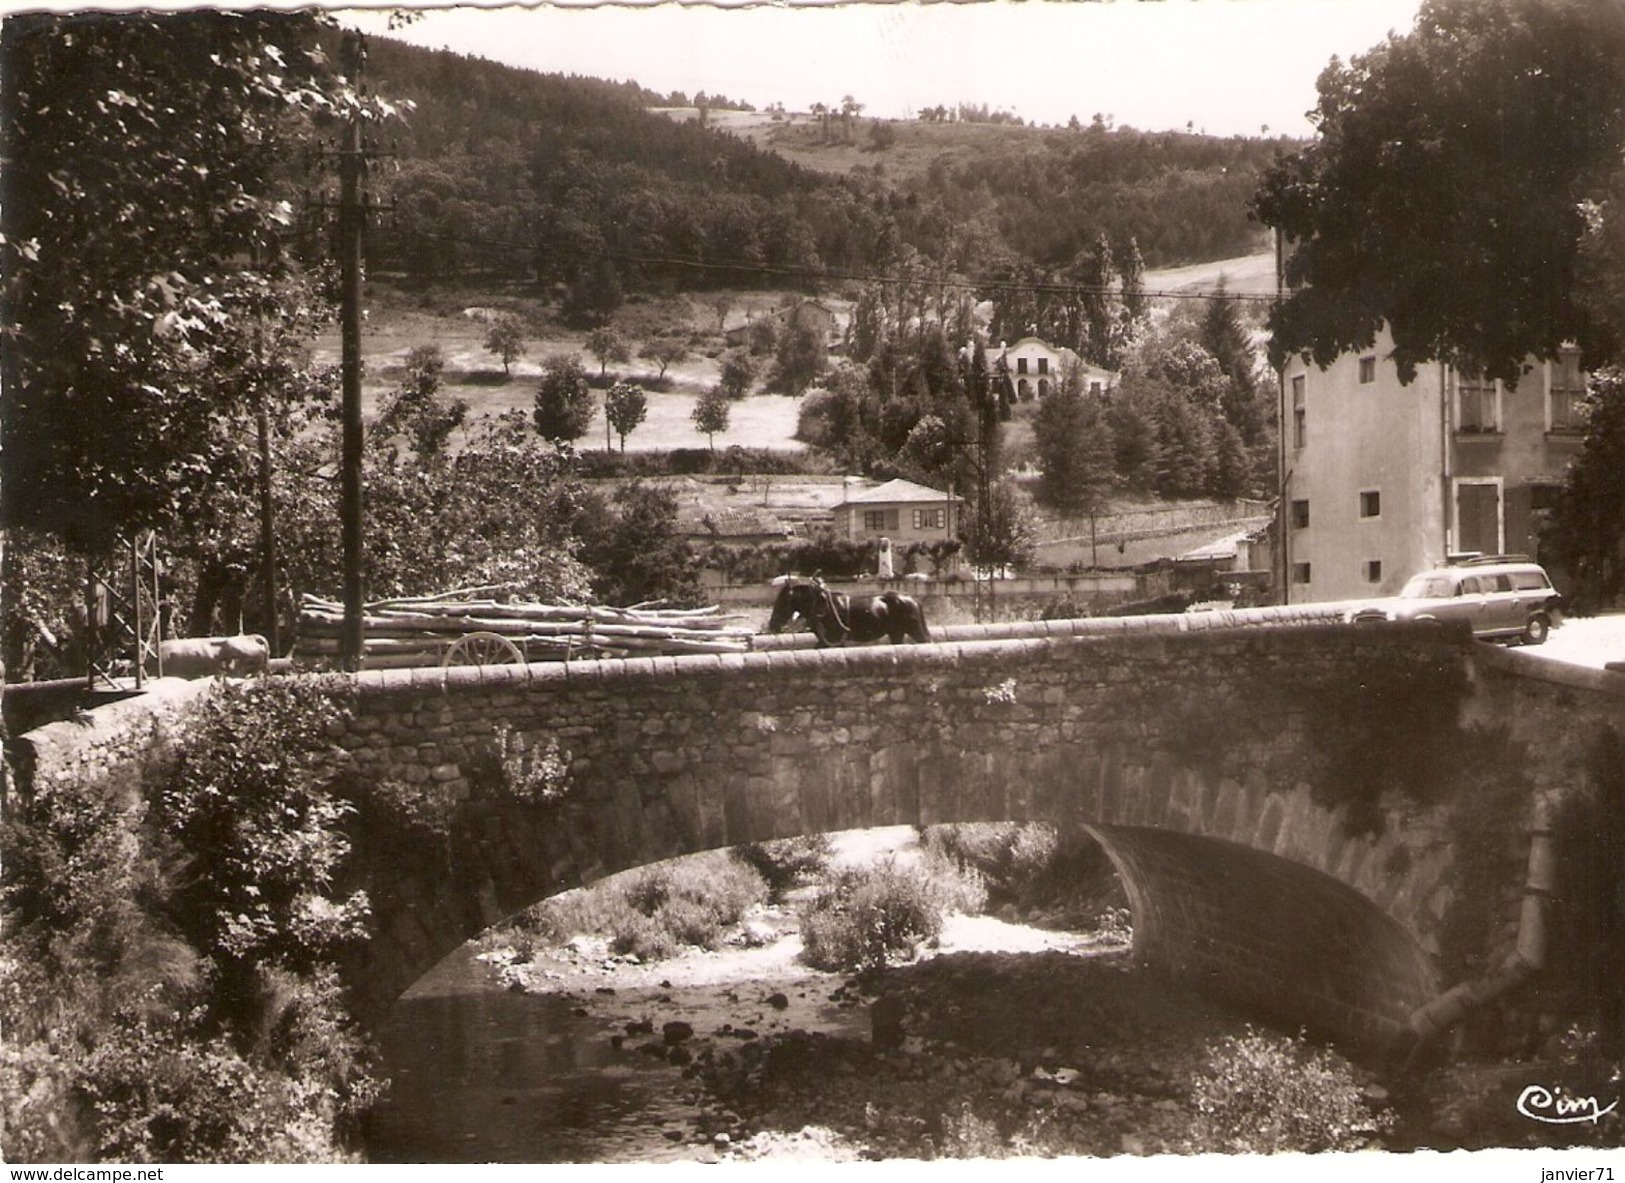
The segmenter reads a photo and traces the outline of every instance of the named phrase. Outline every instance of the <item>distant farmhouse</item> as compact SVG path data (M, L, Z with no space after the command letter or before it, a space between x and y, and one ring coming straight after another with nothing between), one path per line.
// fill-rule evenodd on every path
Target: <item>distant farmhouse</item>
M894 480L849 496L834 508L834 532L836 537L850 541L874 541L886 536L895 545L957 538L964 504L963 498L901 479Z
M1565 470L1583 440L1581 410L1587 384L1577 350L1567 349L1552 363L1529 359L1515 388L1435 363L1421 368L1410 386L1402 386L1389 355L1392 339L1384 332L1370 350L1343 355L1325 371L1297 357L1284 370L1285 540L1289 602L1394 595L1410 575L1462 554L1536 553L1541 513L1553 504Z
M1086 362L1071 348L1054 346L1035 336L1027 336L1010 345L1002 343L986 351L991 381L1002 384L1006 397L1021 402L1044 398L1074 375L1080 392L1095 397L1105 395L1115 388L1120 374Z
M780 329L809 326L819 333L826 348L839 342L842 330L839 316L833 308L816 299L805 299L781 309L771 310L761 318L773 320ZM743 323L726 330L723 337L729 346L742 346L747 344L754 321L748 319Z

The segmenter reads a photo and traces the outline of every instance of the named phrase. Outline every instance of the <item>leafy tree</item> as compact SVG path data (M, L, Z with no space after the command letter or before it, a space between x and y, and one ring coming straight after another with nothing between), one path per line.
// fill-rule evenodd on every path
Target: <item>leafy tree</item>
M1273 361L1297 352L1324 366L1346 351L1369 348L1383 323L1390 328L1401 379L1409 382L1421 363L1436 358L1515 383L1527 356L1551 357L1565 340L1577 340L1592 361L1608 350L1608 336L1576 283L1581 247L1588 231L1585 201L1605 199L1625 146L1625 6L1566 0L1427 0L1410 34L1393 36L1346 66L1334 60L1319 80L1316 142L1272 166L1255 198L1255 214L1295 244L1286 269L1292 293L1271 319Z
M966 556L978 568L1019 568L1029 563L1036 547L1038 532L1036 514L1010 481L1002 480L990 485L987 503L961 520Z
M1228 298L1226 278L1221 273L1212 296L1205 303L1198 338L1199 342L1218 362L1225 375L1236 387L1250 392L1256 385L1255 356L1249 336L1242 324L1236 302Z
M1154 413L1154 399L1147 396L1133 381L1127 381L1115 391L1106 415L1114 447L1114 467L1119 477L1129 488L1146 491L1154 489L1161 460L1161 445Z
M714 453L714 435L719 432L725 432L728 428L731 407L729 397L721 387L717 386L710 389L698 399L691 413L691 418L697 430L707 435L710 449Z
M686 342L677 334L663 334L646 342L640 351L639 358L656 362L659 366L659 377L663 380L670 365L682 360L688 356L688 347Z
M719 386L729 399L742 399L749 393L757 373L755 363L747 353L736 350L724 355L721 366Z
M578 354L551 354L543 361L543 375L535 396L534 419L537 431L546 439L562 442L572 441L585 435L590 425L594 410L594 401Z
M625 453L625 438L644 421L647 411L647 396L640 385L617 382L610 388L605 397L606 420L619 436L621 453Z
M587 335L585 344L586 350L600 362L600 378L605 377L608 362L625 362L629 356L626 342L614 327L606 325L595 329Z
M1151 303L1144 293L1144 264L1137 238L1130 236L1126 253L1118 266L1121 280L1120 337L1122 348L1126 349L1137 339L1149 321Z
M441 375L444 368L444 357L438 345L425 345L412 348L406 358L406 377L400 388L385 396L372 435L381 442L400 432L409 438L418 457L426 461L442 454L452 433L464 423L469 408L466 400L456 399L448 403L439 397Z
M678 528L676 495L669 490L635 481L621 486L609 501L588 497L575 527L582 540L580 558L592 569L592 590L596 602L627 606L660 599L690 604L698 602L700 594L689 546Z
M765 316L752 321L748 328L747 339L747 346L751 356L764 356L774 352L780 337L779 325L773 317Z
M1140 385L1139 394L1149 404L1157 443L1154 488L1159 495L1169 498L1193 498L1211 492L1217 459L1215 436L1217 417L1195 404L1180 392L1155 379L1148 379Z
M802 405L798 420L797 438L816 447L826 448L835 454L842 466L852 471L867 472L882 449L872 430L879 418L879 411L871 395L868 377L862 368L850 363L843 363L825 377L825 390L807 395Z
M894 463L903 475L929 485L939 485L952 480L962 456L952 431L940 416L928 414L917 419L894 458Z
M1108 239L1104 232L1097 235L1096 241L1081 265L1081 281L1086 286L1082 294L1083 325L1086 341L1081 352L1087 360L1108 369L1117 369L1120 361L1119 337L1116 328L1112 297L1109 290L1115 276L1112 253Z
M1041 402L1033 426L1042 474L1037 489L1037 500L1070 518L1095 513L1102 507L1111 487L1113 471L1113 441L1100 400L1089 397L1068 384Z
M1225 298L1225 279L1221 276L1213 298L1207 301L1199 331L1199 341L1218 363L1229 383L1221 399L1225 417L1240 433L1245 444L1254 444L1264 435L1265 415L1257 395L1256 356L1248 333L1242 324L1235 301Z
M815 325L804 323L792 323L786 327L779 340L769 381L772 387L793 395L801 395L819 376L827 363L827 354L822 333Z
M574 556L577 542L569 529L582 488L570 475L568 453L537 438L523 412L516 410L500 417L482 417L470 426L462 447L430 463L374 444L367 449L363 478L368 497L369 539L364 576L369 595L384 597L428 594L462 586L504 585L529 598L551 602L575 602L587 597L586 572ZM333 435L299 441L301 475L278 486L278 522L285 539L288 584L294 591L336 597L342 582L336 483L319 479L338 451Z
M1586 432L1580 452L1568 469L1556 505L1540 533L1541 560L1566 571L1574 583L1575 602L1593 610L1615 606L1625 588L1625 371L1609 369L1592 374L1587 400Z
M860 292L854 306L849 327L850 339L848 354L855 361L866 362L874 355L886 332L884 294L879 284L867 284Z
M503 362L505 374L511 374L511 363L524 355L525 348L523 324L518 316L512 313L503 312L498 314L491 320L485 341L485 349L497 354Z
M1252 462L1242 437L1236 426L1225 419L1217 423L1214 433L1214 453L1210 489L1212 495L1219 498L1230 499L1246 496L1253 489L1253 475Z
M727 314L734 306L734 298L725 292L718 292L711 297L709 305L717 320L717 333L720 337L725 331Z
M220 489L247 409L241 394L217 386L208 353L240 316L228 293L286 269L291 206L278 191L275 168L305 120L345 98L312 54L317 26L309 14L191 12L14 16L0 32L0 130L9 167L0 250L0 322L6 336L0 367L5 523L53 531L87 554L145 527L174 528Z
M625 294L619 271L609 259L601 259L577 272L561 311L564 318L570 324L587 327L599 327L607 324L624 302Z

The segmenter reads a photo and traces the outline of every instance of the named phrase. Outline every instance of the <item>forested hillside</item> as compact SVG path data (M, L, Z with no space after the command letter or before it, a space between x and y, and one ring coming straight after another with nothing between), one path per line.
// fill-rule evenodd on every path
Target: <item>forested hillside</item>
M892 271L912 263L973 278L1004 279L1035 273L1061 281L1079 280L1089 251L1102 233L1124 255L1134 238L1148 267L1243 254L1257 242L1245 205L1277 142L1092 127L1066 129L846 120L835 143L828 123L775 127L766 142L783 144L785 155L693 120L681 122L644 109L670 100L633 84L530 72L377 38L367 68L376 91L416 106L397 129L398 167L386 184L395 211L374 236L376 264L420 282L541 280L572 285L579 304L646 287L775 284ZM839 151L858 163L832 174L819 156Z

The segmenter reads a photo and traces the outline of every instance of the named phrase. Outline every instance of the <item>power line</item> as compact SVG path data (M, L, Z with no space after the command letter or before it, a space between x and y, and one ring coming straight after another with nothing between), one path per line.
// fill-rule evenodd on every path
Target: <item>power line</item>
M1124 295L1123 286L1047 281L1032 283L1014 279L981 279L911 274L876 274L795 267L746 261L701 260L676 256L601 250L579 247L550 248L554 255L632 265L746 274L792 280L894 285L907 284L980 293L1017 290L1039 294L1062 295ZM1150 299L1224 300L1234 302L1274 303L1276 295L1212 290L1141 289L1135 295ZM540 250L536 244L474 235L423 233L423 238L450 246L472 246L505 252ZM373 237L401 241L407 236L395 227Z

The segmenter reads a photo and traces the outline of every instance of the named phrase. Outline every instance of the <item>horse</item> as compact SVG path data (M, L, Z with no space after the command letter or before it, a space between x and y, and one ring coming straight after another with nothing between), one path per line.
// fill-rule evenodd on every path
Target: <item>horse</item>
M893 645L907 641L926 643L932 640L921 607L913 597L889 590L871 598L855 600L845 594L832 591L820 580L788 582L781 587L767 626L770 633L778 633L797 615L806 621L820 648L847 642L866 643L888 638Z

